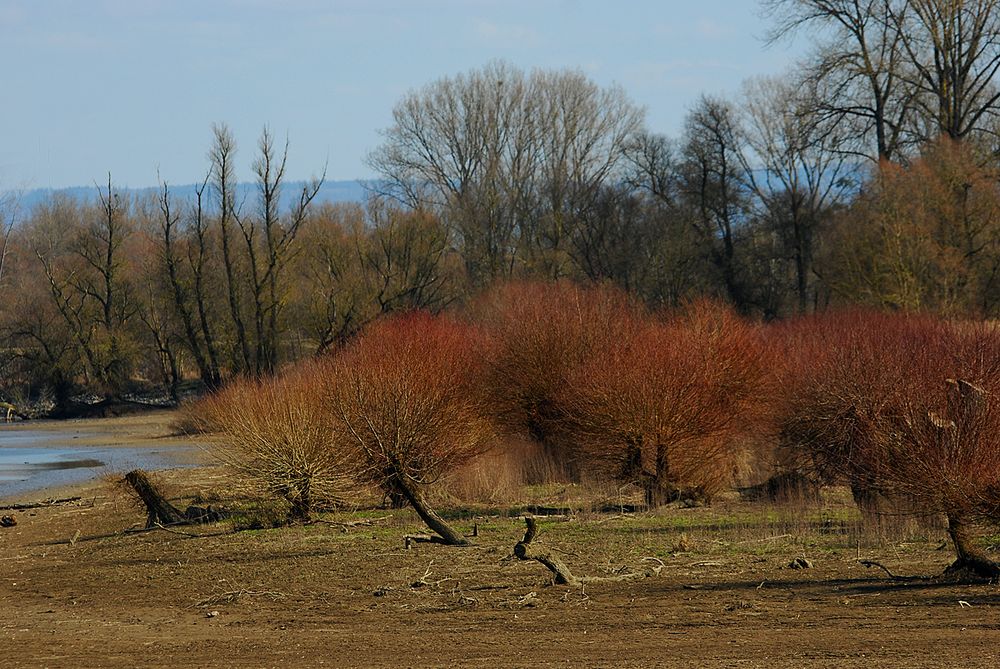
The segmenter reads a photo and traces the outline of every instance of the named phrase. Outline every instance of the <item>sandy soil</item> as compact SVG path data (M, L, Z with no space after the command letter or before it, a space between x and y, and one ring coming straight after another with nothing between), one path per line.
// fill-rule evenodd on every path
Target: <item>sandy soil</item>
M420 528L409 512L373 510L325 516L327 523L271 530L234 532L227 523L183 530L194 536L163 531L123 534L143 521L143 513L103 482L80 488L81 502L14 513L18 526L0 529L0 653L3 667L405 667L458 666L731 667L1000 667L1000 591L996 586L893 582L857 563L858 553L879 558L901 572L936 574L951 558L938 537L881 547L853 546L853 540L814 529L726 523L754 512L741 506L667 510L651 516L589 515L544 523L540 539L582 575L642 568L655 555L666 565L658 576L631 583L595 584L582 589L553 585L541 564L511 559L511 549L524 530L519 518L496 516L458 522L464 529L480 526L476 546L463 549L424 545L405 551L401 536ZM226 473L216 465L166 472L159 480L181 503L199 494L210 495L225 487ZM134 416L120 426L123 443L152 431ZM786 565L794 556L808 556L815 568L794 571Z

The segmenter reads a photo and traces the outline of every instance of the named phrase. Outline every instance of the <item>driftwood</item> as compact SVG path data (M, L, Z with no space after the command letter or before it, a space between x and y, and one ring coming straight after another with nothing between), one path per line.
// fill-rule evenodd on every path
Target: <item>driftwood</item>
M0 510L25 510L41 508L77 502L81 500L80 496L66 498L45 500L41 502L33 503L18 503L2 506L0 506Z
M153 484L143 470L137 469L127 473L124 478L125 482L130 486L146 508L147 514L147 520L146 527L153 527L160 525L184 524L189 521L184 514L167 500Z
M656 566L640 572L633 572L612 576L575 576L565 562L551 551L539 546L533 542L538 532L537 520L533 517L527 515L524 519L526 524L526 531L524 537L514 546L514 554L519 560L536 561L545 566L553 575L555 583L573 586L577 586L594 583L622 582L642 579L659 574L663 566L662 562L653 558L649 559L658 563Z
M138 469L128 472L123 479L132 489L145 506L147 513L147 519L146 528L214 522L223 520L229 516L227 511L210 507L189 506L183 513L170 503L153 484L143 470Z

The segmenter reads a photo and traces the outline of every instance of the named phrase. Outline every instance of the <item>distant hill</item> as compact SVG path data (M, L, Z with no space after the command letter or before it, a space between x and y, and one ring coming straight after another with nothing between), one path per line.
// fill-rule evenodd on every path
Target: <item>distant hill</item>
M35 189L21 193L19 199L22 212L27 214L39 204L58 194L83 202L91 202L97 200L97 186L73 187L57 189ZM356 180L324 182L315 203L364 202L367 196L364 182ZM297 199L306 182L287 182L283 187L281 207L291 206ZM194 201L197 184L170 185L171 195L181 201ZM256 194L256 185L252 183L239 183L237 187L237 198L252 202ZM155 187L122 188L121 192L137 196L155 196L160 190Z

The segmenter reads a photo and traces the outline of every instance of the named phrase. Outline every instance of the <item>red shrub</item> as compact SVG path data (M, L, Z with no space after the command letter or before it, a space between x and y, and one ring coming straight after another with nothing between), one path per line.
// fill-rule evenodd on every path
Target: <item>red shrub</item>
M788 338L802 348L790 357L799 361L796 369L789 368L787 394L780 421L785 446L826 478L842 477L856 489L907 500L922 511L945 513L960 561L986 573L1000 573L977 554L968 537L968 522L978 517L995 518L1000 506L1000 408L994 400L1000 390L1000 332L992 325L941 321L930 317L852 312L808 320L791 327L798 335Z
M681 492L708 497L731 480L738 454L733 437L753 417L764 379L762 343L757 329L736 316L730 309L701 302L665 322L650 322L632 332L605 342L605 348L571 369L558 397L589 460L620 480L639 482L646 490L648 503L659 504L676 497Z
M361 477L382 486L387 492L403 496L447 543L464 543L463 539L426 505L420 488L433 483L442 475L488 449L493 443L491 426L485 415L485 401L479 381L484 369L487 341L479 330L444 316L414 313L374 323L336 357L328 390L335 426L344 445L358 455Z
M624 293L611 287L585 287L567 281L551 283L513 283L502 286L483 296L473 307L473 316L488 329L496 343L486 375L486 384L492 396L494 413L502 425L510 431L541 443L560 466L571 474L576 467L575 443L567 436L565 417L556 401L573 369L601 353L612 342L626 338L640 325L645 316L643 310Z

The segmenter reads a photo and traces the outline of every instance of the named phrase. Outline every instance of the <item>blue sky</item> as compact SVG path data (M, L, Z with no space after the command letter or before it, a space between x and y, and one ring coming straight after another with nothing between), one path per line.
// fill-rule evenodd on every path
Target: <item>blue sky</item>
M241 178L247 178L257 137L265 123L290 141L290 178L307 178L327 164L330 180L371 177L363 157L380 142L378 130L390 124L392 106L403 94L426 83L501 58L523 68L579 68L601 85L619 83L633 100L646 108L649 129L676 135L686 111L700 93L735 94L746 77L786 72L803 48L801 42L765 47L760 39L769 25L753 0L354 0L0 0L0 62L4 62L4 91L0 113L0 190L89 185L111 171L116 183L132 187L153 185L159 173L173 184L193 183L204 173L212 121L225 121L232 127L240 148Z

